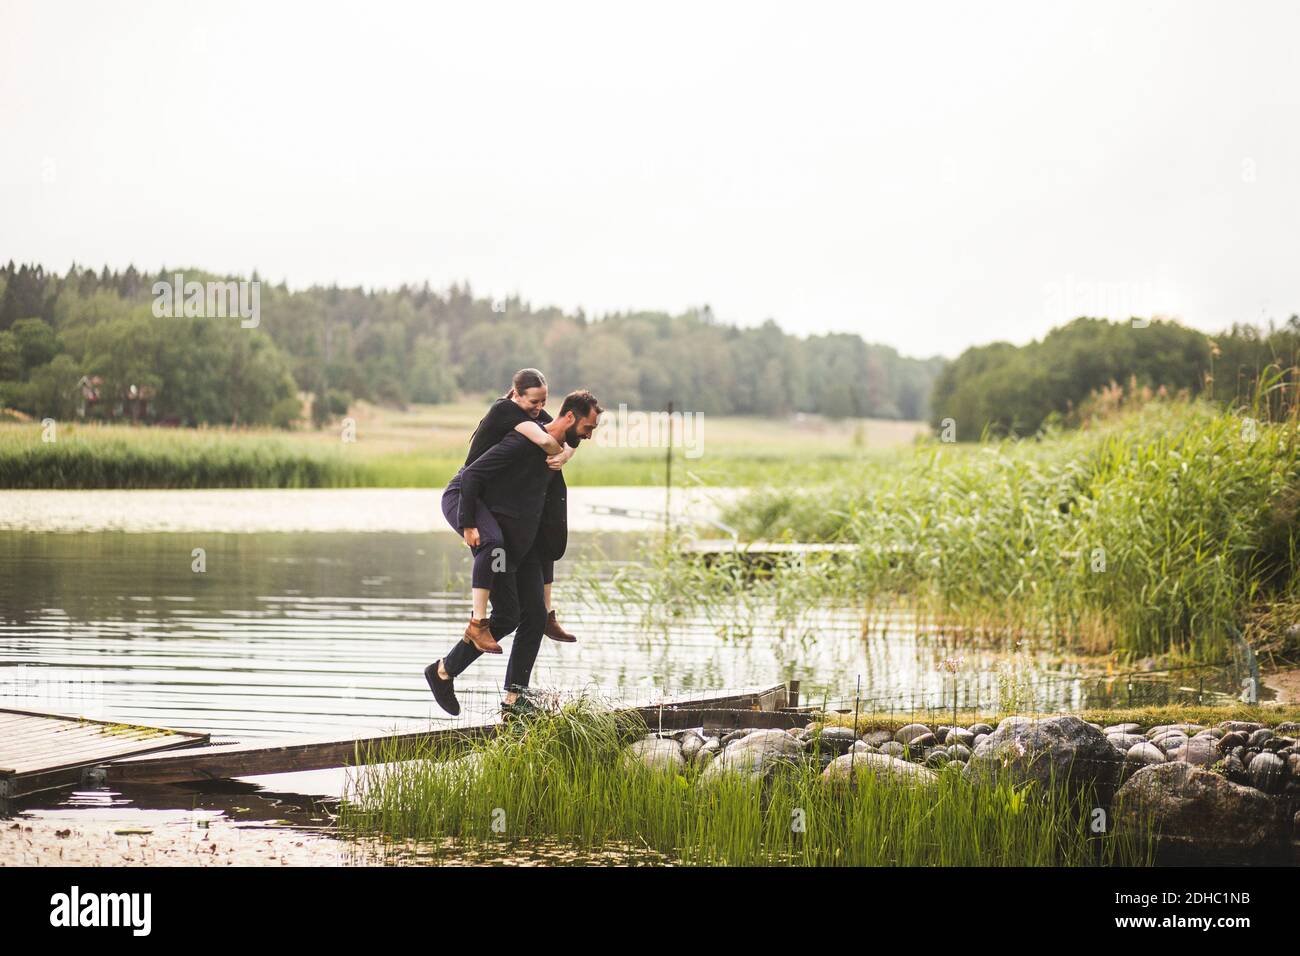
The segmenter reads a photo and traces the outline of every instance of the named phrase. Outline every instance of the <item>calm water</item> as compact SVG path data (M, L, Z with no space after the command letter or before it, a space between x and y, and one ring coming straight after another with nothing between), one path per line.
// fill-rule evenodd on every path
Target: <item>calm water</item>
M451 724L433 703L421 671L458 641L468 614L468 551L452 534L366 533L0 533L0 705L211 732L222 737L330 736ZM1012 666L1035 705L1062 709L1201 689L1198 674L1152 680L1107 677L1048 648L959 648L920 632L907 617L875 620L868 631L852 611L816 611L789 626L757 613L739 624L726 607L663 630L646 629L636 608L608 613L580 605L572 586L579 572L636 560L646 543L638 534L575 535L558 572L556 607L580 643L564 646L545 639L533 677L534 686L572 691L591 690L622 701L646 703L663 693L736 688L799 678L806 702L850 697L860 679L864 698L899 710L951 701L954 682L962 704L998 703ZM504 656L482 658L457 681L464 723L490 718L499 703ZM960 654L964 659L956 676L944 671L940 662ZM192 571L194 548L206 550L206 572Z

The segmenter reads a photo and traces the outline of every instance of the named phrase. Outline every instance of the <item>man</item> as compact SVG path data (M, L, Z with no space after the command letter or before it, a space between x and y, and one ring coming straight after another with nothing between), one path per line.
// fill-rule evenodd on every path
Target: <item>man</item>
M507 667L502 712L508 716L536 710L520 695L527 687L548 617L544 593L543 562L564 547L564 485L555 498L550 496L556 472L548 466L546 454L520 433L510 433L459 472L461 492L458 521L467 544L473 546L480 540L474 519L481 499L497 520L504 540L504 566L496 571L490 593L491 614L484 634L469 631L444 658L428 666L424 673L437 703L453 716L460 710L454 691L454 679L484 652L501 653L497 640L516 631ZM581 390L566 395L558 417L544 427L553 439L573 446L593 435L602 409L590 391Z

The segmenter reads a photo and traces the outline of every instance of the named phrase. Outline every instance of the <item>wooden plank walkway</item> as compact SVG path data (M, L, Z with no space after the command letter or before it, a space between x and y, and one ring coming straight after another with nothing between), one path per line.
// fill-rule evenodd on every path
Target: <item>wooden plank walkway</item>
M137 725L127 725L72 716L0 708L0 798L13 797L79 783L84 770L117 758L203 744L210 738L206 735Z
M681 543L681 548L687 553L705 556L735 553L749 558L774 557L780 555L796 555L850 553L860 550L858 546L850 543L806 543L788 542L742 541L727 539L700 539Z
M497 735L502 723L481 724L362 738L316 740L299 738L218 745L170 753L126 757L112 761L105 769L107 782L114 785L125 783L182 783L341 767L380 757L395 746L444 745L450 750L467 747L474 741ZM775 712L797 703L797 681L728 695L680 694L656 706L625 708L640 714L651 729L678 729L730 721L763 720L759 717L747 718L745 714L772 714L776 726L801 725L810 718L791 711L789 717Z

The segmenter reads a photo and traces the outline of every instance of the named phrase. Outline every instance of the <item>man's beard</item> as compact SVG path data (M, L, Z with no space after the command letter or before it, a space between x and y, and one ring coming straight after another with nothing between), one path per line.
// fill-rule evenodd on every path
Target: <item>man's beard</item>
M571 447L576 448L581 440L576 424L566 431L565 438L565 442Z

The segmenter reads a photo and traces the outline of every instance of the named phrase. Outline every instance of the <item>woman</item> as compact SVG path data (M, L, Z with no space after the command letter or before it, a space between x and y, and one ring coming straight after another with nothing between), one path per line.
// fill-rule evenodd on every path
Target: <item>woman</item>
M548 455L547 462L557 472L573 455L577 448L560 444L541 427L553 420L544 408L549 393L545 379L538 369L526 368L514 373L511 390L490 407L473 434L465 464L469 464L512 431L521 433ZM503 567L505 540L496 518L486 506L480 503L475 514L477 527L461 529L457 521L460 494L459 475L445 489L442 501L444 515L451 526L463 535L474 556L472 576L472 615L464 639L487 653L501 653L501 648L488 629L488 601L495 567ZM560 627L551 602L555 560L544 560L543 565L544 591L547 613L546 635L559 642L575 642L577 638Z

